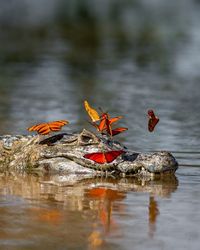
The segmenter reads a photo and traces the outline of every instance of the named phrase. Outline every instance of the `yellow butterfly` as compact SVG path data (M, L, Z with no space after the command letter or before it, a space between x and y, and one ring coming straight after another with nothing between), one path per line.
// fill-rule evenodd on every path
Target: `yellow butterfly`
M94 122L99 121L101 119L98 113L95 109L91 108L91 107L87 101L85 99L84 103L85 109L90 117L93 123Z

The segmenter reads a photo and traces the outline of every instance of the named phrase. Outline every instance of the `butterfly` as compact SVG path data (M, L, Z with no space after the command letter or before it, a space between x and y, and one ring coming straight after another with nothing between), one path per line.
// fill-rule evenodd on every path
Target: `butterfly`
M63 126L69 123L67 120L60 120L51 122L47 123L44 123L38 124L28 128L28 131L35 131L39 134L46 135L50 133L51 132L53 132L61 130L62 126Z
M100 122L98 127L97 125L97 129L101 132L103 132L105 129L106 131L111 137L113 136L113 132L111 124L115 123L116 122L123 117L121 116L110 118L110 117L108 113L104 113L101 115L101 119ZM115 133L115 135L119 133L121 133L119 132L117 133Z
M120 133L128 129L126 128L119 128L112 130L111 124L115 123L116 122L123 117L121 116L110 118L110 116L107 112L103 112L103 110L101 115L98 114L98 113L95 109L91 108L88 102L85 99L84 103L85 109L90 117L92 121L93 122L89 122L99 131L102 132L106 130L106 131L111 137ZM100 121L98 125L97 122L99 121Z
M100 116L101 118L99 119L101 119L98 125L96 122L90 122L96 129L102 133L106 130L107 133L112 136L115 135L116 135L128 129L125 128L122 128L121 132L120 130L121 128L116 129L116 131L114 130L112 130L111 124L115 123L116 122L123 117L121 116L110 118L110 117L108 113L104 113Z
M112 130L112 136L118 135L119 134L129 129L124 127L118 127L120 128L116 128Z
M148 124L148 128L149 132L153 132L153 131L155 127L159 121L159 118L156 116L155 115L153 110L148 110L148 115L149 119Z
M92 121L92 122L96 122L100 120L100 117L97 111L89 105L89 104L85 99L84 104L85 110L86 110Z
M101 119L99 125L99 131L108 130L106 131L110 130L111 132L111 124L115 123L116 122L123 117L121 116L110 118L110 115L108 113L104 113L101 115Z
M111 163L113 161L119 156L126 151L121 150L117 150L115 151L99 152L86 154L83 156L84 158L89 159L95 162L100 164Z

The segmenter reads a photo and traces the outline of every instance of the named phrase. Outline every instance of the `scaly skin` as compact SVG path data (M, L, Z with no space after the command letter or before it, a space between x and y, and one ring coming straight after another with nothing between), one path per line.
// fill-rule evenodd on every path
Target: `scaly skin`
M174 157L168 152L144 153L138 153L127 150L126 148L119 143L105 136L98 136L84 129L80 134L68 134L64 133L49 137L45 139L41 136L4 136L0 137L0 153L1 169L14 169L52 171L79 174L98 175L103 173L115 175L154 175L159 174L174 173L178 167L178 164ZM99 152L113 150L122 150L126 152L118 157L111 163L103 165L82 157L87 153Z

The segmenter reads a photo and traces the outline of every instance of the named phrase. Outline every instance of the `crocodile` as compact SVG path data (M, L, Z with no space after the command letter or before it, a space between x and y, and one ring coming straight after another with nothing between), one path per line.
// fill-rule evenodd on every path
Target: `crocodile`
M0 170L23 170L30 171L59 172L68 174L96 176L96 175L131 176L151 176L167 174L174 174L178 167L178 163L174 157L170 152L163 151L151 153L136 152L129 150L120 143L105 135L98 135L88 130L84 129L79 133L60 133L52 136L46 137L39 135L18 135L14 136L10 135L5 135L0 137ZM96 152L106 152L113 150L123 150L123 153L110 163L102 164L97 163L89 159L84 158L85 154Z

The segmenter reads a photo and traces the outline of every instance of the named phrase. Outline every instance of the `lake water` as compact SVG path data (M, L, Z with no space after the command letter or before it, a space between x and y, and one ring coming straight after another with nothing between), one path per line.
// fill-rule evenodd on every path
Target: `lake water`
M129 24L134 20L134 25L125 25L119 22L105 21L102 16L97 21L82 10L74 25L67 19L61 23L38 29L4 26L0 25L1 42L0 47L0 134L28 134L26 128L35 123L60 119L67 119L71 123L62 131L75 132L85 128L93 130L88 122L88 118L83 106L83 100L87 99L94 108L100 107L114 116L124 115L118 125L128 127L128 131L118 136L118 140L130 149L138 151L150 151L167 150L172 152L179 162L179 167L175 176L165 180L115 179L84 179L75 183L63 176L31 175L24 173L2 173L0 177L0 249L12 250L49 249L148 249L156 250L183 249L198 250L200 241L200 212L200 99L199 14L199 2L195 1L171 1L169 5L156 7L157 0L148 5L148 1L142 1L143 5L136 5L137 13L132 21L128 6L126 10L126 20ZM147 131L147 111L151 107L161 120L152 134ZM96 25L86 26L92 19ZM115 5L115 16L119 9ZM57 185L51 185L56 179ZM1 12L0 20L4 20Z
M64 176L39 176L11 173L2 174L0 178L0 209L1 213L0 220L0 249L44 249L44 246L49 249L171 249L198 249L200 233L199 226L200 215L199 210L200 202L199 191L200 185L199 168L180 167L175 176L165 180L145 181L132 178L119 180L111 179L84 179L75 184L70 182L63 184ZM51 181L58 181L59 185L51 185Z

